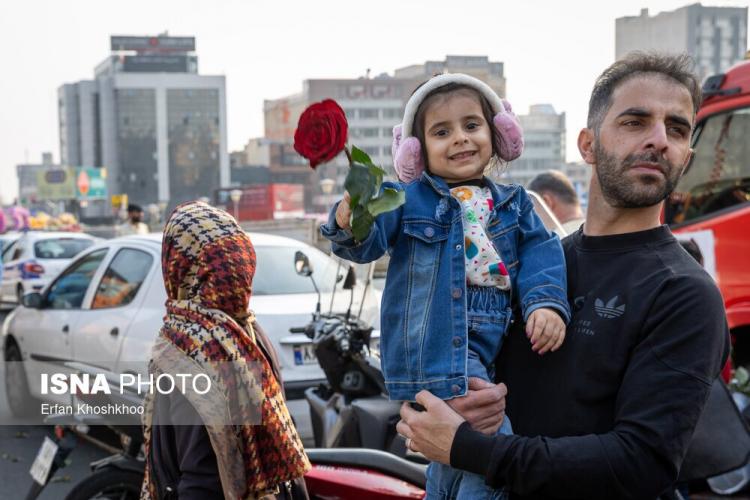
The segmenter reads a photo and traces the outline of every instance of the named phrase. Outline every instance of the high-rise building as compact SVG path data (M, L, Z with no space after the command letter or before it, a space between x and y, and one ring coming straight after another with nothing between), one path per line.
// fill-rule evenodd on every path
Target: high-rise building
M524 150L521 157L509 163L506 170L502 173L502 178L525 186L532 179L539 173L549 170L563 170L565 163L566 139L566 121L564 112L558 114L551 104L537 104L530 106L528 114L518 116L524 132Z
M213 190L229 184L229 164L227 142L225 76L199 75L194 37L176 37L161 35L155 37L111 36L111 55L95 68L95 79L62 85L58 90L61 162L66 165L107 167L109 193L126 193L133 202L141 204L164 202L169 206L188 200L211 195Z
M314 173L304 161L295 161L296 155L291 147L294 133L299 117L306 107L315 102L328 98L335 99L345 111L349 125L349 143L358 146L389 174L393 175L391 146L393 127L402 121L404 106L417 86L435 74L446 72L462 72L477 77L495 90L501 97L505 97L505 80L502 62L492 62L485 56L447 56L444 61L432 61L396 69L393 76L382 74L371 78L367 76L354 79L312 79L304 81L302 93L264 102L265 138L280 145L276 147L277 155L271 154L270 169L272 178L283 171L307 179L306 203L310 209L309 200L319 199L322 192L320 181L324 179L335 179L334 192L341 192L348 167L343 155L327 165L320 165ZM284 163L273 161L282 158Z
M616 19L615 57L620 58L632 51L657 51L669 53L687 53L695 59L696 71L701 78L726 71L732 65L743 58L747 50L747 29L748 7L704 7L699 2L668 12L663 12L650 17L648 9L641 9L640 16L629 16Z

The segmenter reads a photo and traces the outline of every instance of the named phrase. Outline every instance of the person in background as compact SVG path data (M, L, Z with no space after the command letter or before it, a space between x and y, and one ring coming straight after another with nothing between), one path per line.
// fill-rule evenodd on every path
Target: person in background
M693 238L689 240L680 240L680 244L686 252L698 262L702 266L704 266L704 258L701 250L698 244Z
M539 174L528 184L527 189L540 195L565 230L569 234L578 230L585 220L575 188L567 176L559 170L550 170Z
M128 220L117 228L117 236L138 235L144 235L149 233L149 227L143 222L144 214L143 210L139 205L131 204L127 207Z
M158 378L162 373L209 374L211 381L208 392L195 390L148 393L144 405L143 425L146 466L141 500L204 500L274 498L279 499L294 498L295 485L311 467L285 402L275 353L249 307L256 264L256 255L250 238L227 212L200 202L189 202L177 207L166 224L162 245L162 270L167 298L164 323L152 348L148 371Z

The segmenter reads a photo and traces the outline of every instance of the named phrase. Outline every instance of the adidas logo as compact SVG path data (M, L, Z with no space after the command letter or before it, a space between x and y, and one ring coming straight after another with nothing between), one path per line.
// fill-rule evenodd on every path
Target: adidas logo
M598 316L607 319L615 318L624 314L626 308L625 304L617 306L617 302L618 296L615 296L605 304L601 299L595 299L595 310Z

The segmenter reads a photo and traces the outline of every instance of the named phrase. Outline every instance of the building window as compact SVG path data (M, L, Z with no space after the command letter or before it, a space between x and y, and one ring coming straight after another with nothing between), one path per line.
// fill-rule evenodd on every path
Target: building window
M400 108L385 108L381 111L383 111L383 118L386 119L400 119L401 117L402 112Z
M371 128L362 128L361 131L361 136L367 138L378 137L378 128L373 128L369 127Z
M390 89L388 85L374 85L371 90L372 97L377 98L384 98L388 96Z
M358 111L360 120L361 119L377 119L378 117L378 109L362 108L361 107Z
M365 89L364 85L349 85L347 93L349 98L360 98L365 97L366 93L366 89Z

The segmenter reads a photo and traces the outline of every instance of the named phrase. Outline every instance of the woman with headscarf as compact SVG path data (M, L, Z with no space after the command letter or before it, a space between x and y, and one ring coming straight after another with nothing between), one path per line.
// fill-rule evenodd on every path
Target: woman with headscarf
M281 386L270 360L274 355L248 308L255 267L255 254L251 241L228 213L201 202L190 202L177 207L166 224L162 247L162 268L167 297L167 314L152 351L149 369L154 376L171 373L205 374L211 381L211 389L205 394L192 391L150 395L145 399L144 434L146 454L146 471L141 500L178 498L182 500L249 499L290 496L292 481L302 477L310 465L285 403Z

